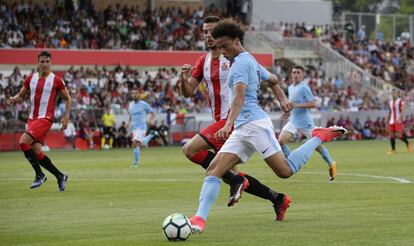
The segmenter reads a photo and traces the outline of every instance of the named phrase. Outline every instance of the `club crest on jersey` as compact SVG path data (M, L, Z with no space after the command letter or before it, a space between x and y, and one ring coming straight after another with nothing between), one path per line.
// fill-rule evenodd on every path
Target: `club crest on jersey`
M223 63L221 67L221 70L225 71L228 70L229 66L230 65L226 62L227 63Z

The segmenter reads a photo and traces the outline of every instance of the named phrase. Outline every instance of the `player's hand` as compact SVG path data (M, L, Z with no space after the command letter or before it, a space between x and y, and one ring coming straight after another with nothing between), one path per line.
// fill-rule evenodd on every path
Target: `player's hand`
M293 102L292 102L287 99L283 99L279 101L281 110L285 113L290 113L293 109L294 107Z
M283 111L279 119L279 120L284 121L288 119L290 117L291 113L289 112L286 113L284 112Z
M69 117L65 116L63 116L61 122L62 125L61 129L64 130L66 129L69 122Z
M9 105L13 105L17 103L18 102L20 101L15 97L10 97L6 100L6 104Z
M182 78L187 79L190 77L192 68L192 65L188 64L184 64L181 69L181 76Z
M215 133L215 137L218 141L219 140L225 141L229 136L232 130L232 126L230 126L226 124L225 126Z

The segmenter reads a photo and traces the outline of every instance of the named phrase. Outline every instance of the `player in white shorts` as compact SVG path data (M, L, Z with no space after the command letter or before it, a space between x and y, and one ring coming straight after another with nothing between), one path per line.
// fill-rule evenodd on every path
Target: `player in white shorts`
M273 127L268 114L259 106L258 97L260 81L269 79L269 72L260 65L251 54L243 50L241 43L244 37L244 31L238 24L228 21L221 21L213 30L212 34L224 56L233 62L228 75L228 83L233 95L229 116L224 127L214 135L218 138L227 140L208 168L200 194L199 205L196 215L190 218L193 232L198 233L204 231L207 218L211 207L219 195L221 183L221 177L238 163L247 161L255 151L261 153L264 160L279 178L288 178L298 171L306 162L317 147L323 142L331 140L347 132L344 128L323 128L312 131L313 137L289 155L288 159L286 159L274 135ZM247 179L243 178L239 184L239 188L230 194L230 199L237 202L248 185ZM284 202L285 212L291 201L289 197L285 195ZM230 136L233 126L234 124L234 129Z
M292 85L288 86L289 99L293 104L293 109L291 114L283 114L282 117L287 119L290 115L290 118L286 125L283 127L278 139L279 142L286 157L290 156L290 151L287 144L290 139L295 135L299 133L304 135L307 138L311 138L312 131L315 127L312 117L310 113L310 108L315 108L316 104L314 97L310 89L304 80L304 68L297 65L291 68L291 77ZM329 151L323 145L319 145L316 149L320 154L328 165L329 167L329 178L331 181L335 179L336 175L336 162L332 160Z
M131 128L132 134L132 141L134 157L134 161L131 167L138 167L140 158L140 147L146 147L151 139L158 136L158 132L151 131L149 135L146 137L147 127L146 118L146 114L151 114L149 122L152 125L154 122L156 115L154 111L149 104L144 101L140 100L139 90L136 88L132 88L132 97L133 101L130 102L129 107L129 112L130 116L128 124Z

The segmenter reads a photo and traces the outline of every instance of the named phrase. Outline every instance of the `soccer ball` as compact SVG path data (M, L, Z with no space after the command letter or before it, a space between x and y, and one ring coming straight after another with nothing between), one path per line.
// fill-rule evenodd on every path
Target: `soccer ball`
M166 238L171 241L176 240L180 240L184 241L185 240L190 236L191 232L191 225L189 219L184 215L179 213L175 213L166 217L162 225L162 227L163 233Z
M110 146L107 144L105 144L105 146L104 144L102 148L105 150L109 150Z

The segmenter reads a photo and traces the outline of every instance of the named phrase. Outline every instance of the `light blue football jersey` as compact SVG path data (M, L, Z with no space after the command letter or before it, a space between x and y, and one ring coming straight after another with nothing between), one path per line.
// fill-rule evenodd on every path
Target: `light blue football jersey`
M145 130L147 129L146 118L146 114L154 112L154 111L148 103L144 101L139 100L138 102L134 101L129 103L129 111L131 118L131 130L137 130L135 129Z
M248 122L265 118L270 116L259 106L258 99L260 84L260 80L268 80L270 76L269 72L265 68L259 64L253 56L247 52L242 52L234 58L234 60L229 72L228 79L228 83L229 87L233 90L234 85L238 83L243 83L247 85L244 103L240 112L235 122L234 127L236 128Z
M296 85L291 84L288 88L289 100L295 103L306 103L312 101L314 101L314 97L308 85L303 81ZM290 118L290 122L294 125L299 128L305 129L310 128L314 128L314 123L310 113L310 109L300 108L294 108Z

